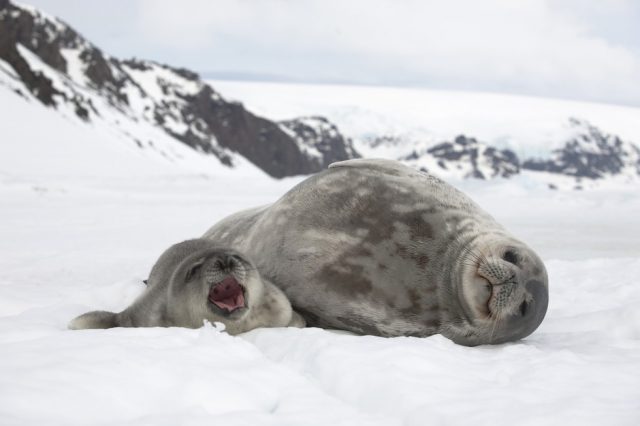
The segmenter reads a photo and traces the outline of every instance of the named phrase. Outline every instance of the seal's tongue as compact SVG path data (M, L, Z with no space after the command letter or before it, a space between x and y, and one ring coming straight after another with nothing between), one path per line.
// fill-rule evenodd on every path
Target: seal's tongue
M228 276L222 281L212 287L209 293L209 300L221 309L225 309L231 311L245 306L245 301L241 285L238 282L234 277Z

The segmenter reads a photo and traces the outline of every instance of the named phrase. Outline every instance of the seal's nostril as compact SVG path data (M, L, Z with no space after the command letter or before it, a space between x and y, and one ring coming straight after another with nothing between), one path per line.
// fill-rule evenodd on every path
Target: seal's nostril
M237 266L235 265L239 262L238 261L236 257L237 256L231 255L226 258L226 264L230 267Z
M519 308L519 310L522 316L525 316L527 311L528 305L526 301L523 301Z
M503 260L504 260L515 265L516 263L517 265L518 259L517 254L511 250L507 250L503 255Z

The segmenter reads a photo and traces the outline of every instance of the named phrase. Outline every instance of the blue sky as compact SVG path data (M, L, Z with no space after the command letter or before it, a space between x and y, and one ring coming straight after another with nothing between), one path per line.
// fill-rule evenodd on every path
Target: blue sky
M640 106L640 0L487 0L483 1L461 0L440 1L422 0L161 0L114 0L106 2L75 0L33 0L27 2L66 21L113 56L152 59L202 72L223 72L227 75L260 76L310 82L334 82L412 86L446 89L502 92L614 103Z

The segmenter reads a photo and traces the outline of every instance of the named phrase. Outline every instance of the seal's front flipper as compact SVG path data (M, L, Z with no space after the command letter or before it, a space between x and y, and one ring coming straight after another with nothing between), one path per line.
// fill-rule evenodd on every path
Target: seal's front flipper
M73 330L90 329L105 329L119 326L116 313L104 311L92 311L79 316L74 319L69 323L68 328Z
M292 313L291 319L288 325L286 326L291 327L303 328L306 327L306 322L302 316L293 310Z

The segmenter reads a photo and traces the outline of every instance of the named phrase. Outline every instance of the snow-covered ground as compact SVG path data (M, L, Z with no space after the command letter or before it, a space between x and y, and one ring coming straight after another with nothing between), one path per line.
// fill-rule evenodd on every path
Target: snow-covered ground
M144 288L142 282L158 255L172 243L202 234L213 222L238 209L272 202L300 179L272 180L251 166L228 170L211 157L210 165L184 151L179 162L136 150L113 135L83 126L18 97L0 92L0 116L4 117L0 145L0 425L46 424L249 425L637 425L640 421L640 196L636 187L564 192L529 186L526 179L455 182L512 231L540 252L550 273L550 307L542 327L523 341L497 346L470 348L459 346L442 337L385 339L312 329L261 329L234 338L210 326L197 330L171 328L68 331L65 326L72 317L91 309L123 310Z

